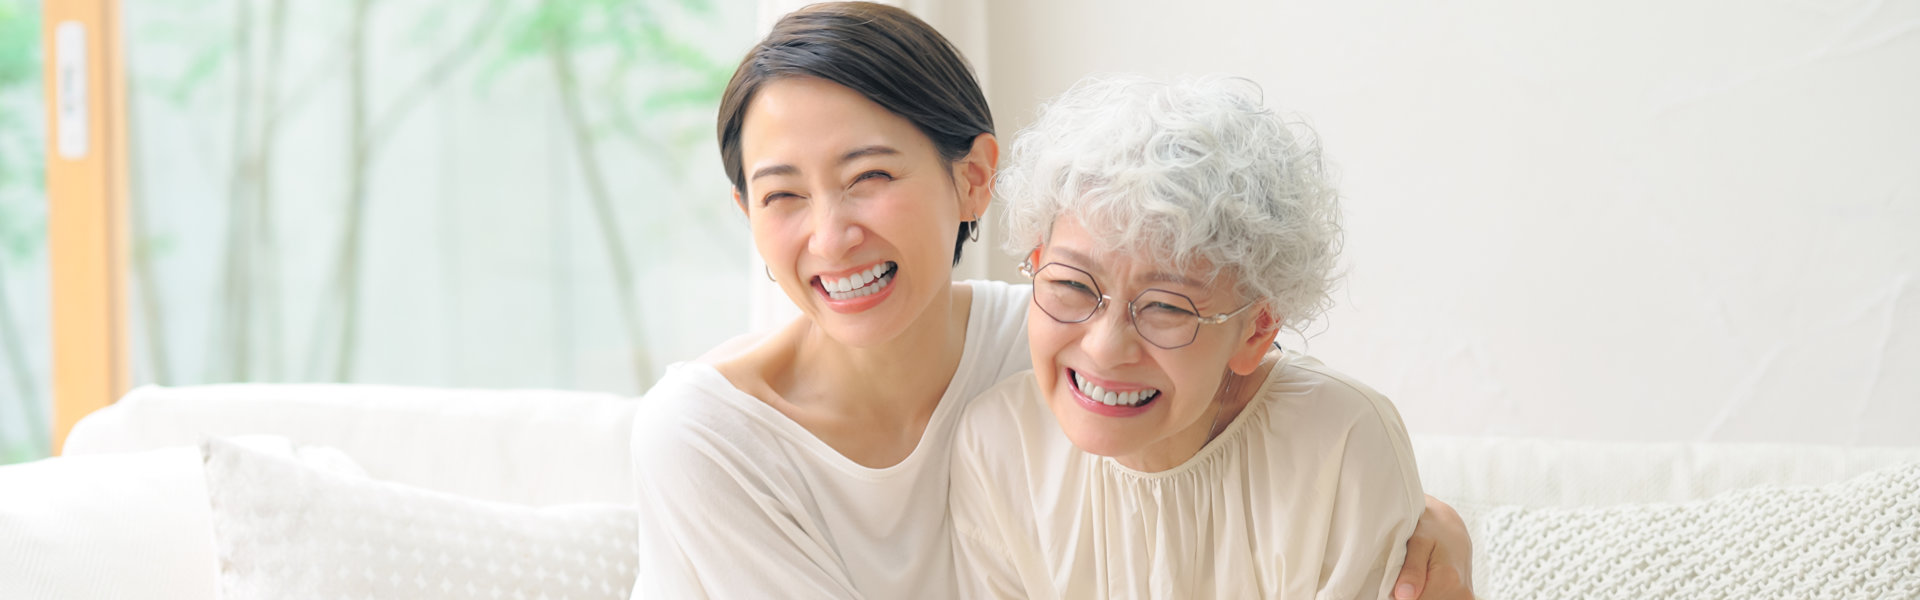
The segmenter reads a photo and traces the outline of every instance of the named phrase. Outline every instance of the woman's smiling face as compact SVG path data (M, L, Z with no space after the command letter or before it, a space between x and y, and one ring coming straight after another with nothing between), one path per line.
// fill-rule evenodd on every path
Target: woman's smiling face
M854 346L872 346L892 339L923 317L938 294L950 293L953 237L960 223L985 209L991 175L990 160L982 169L969 162L972 156L951 164L940 156L931 140L907 120L846 87L815 78L791 77L766 83L749 103L740 136L746 194L739 199L750 221L755 243L773 278L801 311L836 340Z
M1217 324L1200 326L1191 344L1168 350L1145 340L1130 321L1127 303L1151 288L1189 297L1201 317L1232 312L1246 304L1234 291L1234 278L1225 272L1209 281L1196 281L1184 273L1166 272L1146 257L1101 250L1094 237L1075 219L1064 215L1054 225L1049 240L1030 257L1035 270L1053 264L1070 266L1086 273L1110 300L1092 318L1080 323L1063 323L1036 304L1029 309L1028 325L1035 377L1065 435L1079 448L1093 454L1114 457L1128 467L1148 471L1164 470L1182 463L1207 442L1219 404L1215 402L1230 370L1243 376L1256 370L1273 335L1258 331L1259 306ZM1055 292L1053 285L1078 289L1079 283L1050 278L1051 267L1034 280L1036 299Z

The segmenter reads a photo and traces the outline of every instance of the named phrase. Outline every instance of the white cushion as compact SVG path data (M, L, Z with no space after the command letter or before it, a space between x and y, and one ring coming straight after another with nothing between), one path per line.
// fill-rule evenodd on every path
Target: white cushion
M628 598L636 574L636 515L632 507L608 504L580 504L537 508L480 500L328 472L221 440L208 440L203 446L223 598L501 598Z
M1838 600L1877 600L1887 598L1920 598L1920 462L1875 472L1821 488L1759 488L1736 491L1710 499L1683 503L1627 504L1598 507L1498 508L1488 513L1482 544L1487 548L1489 577L1479 578L1485 599L1653 599L1728 600L1755 598L1820 598Z
M215 560L211 535L211 521L200 453L195 448L183 447L129 453L60 457L0 468L0 598L97 598L206 599L214 597ZM344 475L363 473L341 453L325 449L296 448L283 437L247 436L234 441L260 452L296 460L322 471Z
M169 388L148 386L134 390L119 402L85 417L72 431L63 450L66 456L195 445L204 437L257 433L283 435L305 443L336 447L360 463L372 477L473 497L532 505L580 502L632 502L629 443L635 400L607 394L532 390L470 390L361 385L236 384Z
M1419 435L1411 438L1425 491L1458 509L1474 541L1474 581L1490 581L1493 559L1487 555L1485 515L1501 507L1574 507L1645 503L1673 503L1708 498L1721 493L1760 486L1820 486L1893 465L1920 461L1920 448L1854 448L1820 445L1609 442Z

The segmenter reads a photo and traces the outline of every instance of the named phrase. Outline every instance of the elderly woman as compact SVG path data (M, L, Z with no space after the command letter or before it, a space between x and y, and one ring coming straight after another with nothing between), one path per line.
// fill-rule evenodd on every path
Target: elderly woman
M1165 83L1121 78L1084 82L1051 103L1012 147L1013 162L997 182L1009 206L1011 245L1034 282L1028 323L1033 370L1008 379L969 405L956 431L950 494L963 597L1072 598L1388 598L1424 501L1406 433L1393 406L1377 392L1305 356L1277 347L1276 331L1299 326L1326 308L1340 235L1336 197L1313 138L1261 105L1257 88L1246 81L1214 78Z

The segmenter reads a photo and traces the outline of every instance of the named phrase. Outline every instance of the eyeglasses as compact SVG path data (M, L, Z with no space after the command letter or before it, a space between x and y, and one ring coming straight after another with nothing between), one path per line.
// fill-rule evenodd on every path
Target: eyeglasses
M1244 311L1255 303L1250 302L1231 312L1202 317L1191 298L1185 295L1160 289L1147 289L1126 303L1131 323L1143 339L1163 349L1175 349L1192 344L1196 340L1201 325L1219 324ZM1091 275L1084 270L1060 263L1049 263L1035 270L1030 261L1022 261L1019 272L1033 280L1033 302L1047 315L1061 323L1081 323L1090 320L1113 299L1105 294Z

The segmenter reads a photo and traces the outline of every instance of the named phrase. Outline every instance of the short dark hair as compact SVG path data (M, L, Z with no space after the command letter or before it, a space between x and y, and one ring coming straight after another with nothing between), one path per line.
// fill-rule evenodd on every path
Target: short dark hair
M930 139L942 158L950 162L966 157L978 135L994 133L990 108L972 71L957 49L937 30L901 8L868 2L832 2L812 5L787 15L775 24L770 33L744 57L721 97L717 130L722 160L729 180L744 199L746 188L740 138L746 111L757 90L770 81L800 76L817 78L850 88L891 112L904 117ZM963 245L978 222L961 222L954 246L954 263L958 263Z

